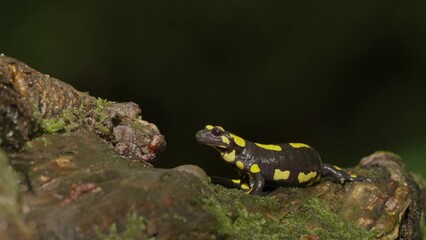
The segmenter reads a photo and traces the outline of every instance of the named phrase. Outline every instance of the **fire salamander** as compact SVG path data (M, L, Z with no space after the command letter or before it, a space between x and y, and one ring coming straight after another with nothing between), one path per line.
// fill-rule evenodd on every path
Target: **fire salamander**
M322 163L319 154L311 147L302 143L264 144L251 142L229 132L218 126L207 125L204 129L196 132L196 139L199 143L210 146L219 151L223 160L236 168L240 174L240 180L233 180L241 189L245 190L251 194L257 195L261 194L266 184L273 186L296 186L303 187L310 186L319 181L320 177L330 177L336 181L343 183L346 181L362 181L367 180L367 178L348 173L336 166L328 164Z

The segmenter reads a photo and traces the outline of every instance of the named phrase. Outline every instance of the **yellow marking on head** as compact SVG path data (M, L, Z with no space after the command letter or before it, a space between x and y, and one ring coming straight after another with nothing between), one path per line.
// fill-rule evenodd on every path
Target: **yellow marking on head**
M275 168L273 179L276 180L286 180L288 179L290 175L290 171L288 170L280 171L282 170L276 169Z
M257 173L261 171L258 165L259 164L253 164L250 168L250 172L253 173Z
M220 130L224 131L224 128L220 126L207 125L206 124L205 129L210 130L211 130L215 127L219 128Z
M245 147L246 143L244 139L231 133L230 135L234 140L234 141L237 145L241 147Z
M270 150L276 151L280 151L283 149L278 145L270 144L266 144L254 143L258 146L265 149Z
M226 136L222 136L222 142L226 144L227 145L229 145L230 141Z
M349 175L353 178L357 178L359 176L355 174L353 174Z
M299 173L298 178L299 183L302 183L310 181L312 179L317 176L317 172L313 171L310 172L306 174L302 172Z
M227 162L233 162L235 160L235 156L236 154L235 150L233 150L229 153L222 153L222 158Z
M235 164L237 167L238 168L241 170L243 170L245 167L242 161L237 161Z
M248 184L246 183L242 184L241 183L240 188L244 190L249 190L250 188Z
M343 170L341 168L335 165L334 164L334 168L338 170Z
M289 143L290 146L294 148L300 148L304 147L309 148L311 147L306 144L302 143Z
M236 184L240 184L241 182L241 180L239 179L231 179L232 182Z

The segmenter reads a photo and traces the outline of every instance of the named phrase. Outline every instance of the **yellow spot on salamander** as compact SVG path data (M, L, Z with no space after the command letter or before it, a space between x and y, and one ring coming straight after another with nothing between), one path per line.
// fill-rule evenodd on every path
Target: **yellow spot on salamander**
M302 183L310 181L312 179L317 176L317 172L313 171L310 172L306 174L302 172L299 173L298 178L299 183Z
M281 151L282 149L279 145L267 144L254 143L258 146L265 149L270 150L277 151Z
M322 175L318 175L316 178L315 182L318 182L320 180L321 176Z
M240 168L238 169L243 170L245 167L242 161L237 161L235 165L238 167L236 168Z
M334 164L334 168L338 170L343 170L341 168L335 165Z
M222 158L226 161L229 162L233 162L235 160L235 156L236 154L235 150L231 151L230 153L226 153L226 152L222 154Z
M302 143L289 143L290 146L296 148L301 148L304 147L309 148L311 147L306 144Z
M206 124L205 129L210 130L211 130L215 127L219 128L220 130L224 131L224 128L220 126L207 125Z
M286 180L288 179L290 175L290 171L288 170L282 171L278 169L275 169L273 179L276 180Z
M249 190L250 188L248 184L246 183L242 184L241 184L240 188L244 190Z
M253 164L250 168L250 172L253 173L257 173L261 171L258 165L259 164Z
M349 175L353 178L357 178L358 176L355 174L354 174Z
M234 141L237 145L241 147L245 147L246 143L244 139L231 133L230 135L234 140Z
M226 136L222 136L222 142L226 144L227 145L229 145L230 141Z
M241 182L241 180L239 179L232 179L231 181L236 184L240 184Z

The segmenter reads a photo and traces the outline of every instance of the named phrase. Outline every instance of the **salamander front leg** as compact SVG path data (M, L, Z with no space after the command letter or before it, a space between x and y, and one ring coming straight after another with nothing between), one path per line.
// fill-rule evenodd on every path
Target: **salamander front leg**
M321 173L322 177L330 177L341 183L343 183L347 181L353 182L354 181L371 181L368 178L360 176L353 174L349 174L338 167L333 165L324 163L321 168Z
M260 195L262 192L265 185L265 180L263 176L259 173L254 173L256 174L252 174L254 182L253 186L249 193L253 195Z

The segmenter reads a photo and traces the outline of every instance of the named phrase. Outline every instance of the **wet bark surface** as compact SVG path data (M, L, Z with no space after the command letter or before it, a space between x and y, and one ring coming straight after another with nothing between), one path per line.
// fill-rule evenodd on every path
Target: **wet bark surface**
M155 169L149 163L165 146L164 138L155 126L141 119L139 106L133 103L116 103L103 101L79 92L66 84L35 71L19 61L3 56L0 59L0 133L1 145L7 152L0 152L0 239L421 239L421 211L425 203L421 195L425 190L417 185L397 155L387 152L378 152L362 159L357 167L348 170L370 178L371 182L348 182L342 185L325 179L312 187L302 188L279 188L262 196L252 196L235 189L228 189L209 183L209 179L202 169L193 165L185 165L172 169ZM49 88L57 92L56 96L49 96Z

